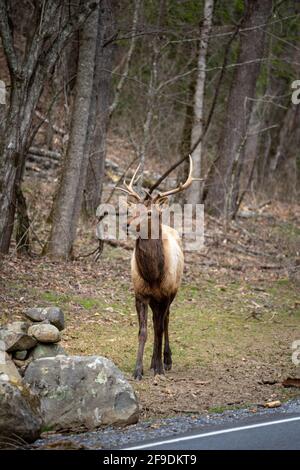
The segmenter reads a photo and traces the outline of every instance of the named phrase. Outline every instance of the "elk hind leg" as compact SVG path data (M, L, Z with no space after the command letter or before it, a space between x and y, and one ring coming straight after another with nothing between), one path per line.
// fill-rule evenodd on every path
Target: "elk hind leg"
M169 324L169 308L164 319L164 369L167 370L171 370L172 366L172 354L169 343L169 330L168 332Z

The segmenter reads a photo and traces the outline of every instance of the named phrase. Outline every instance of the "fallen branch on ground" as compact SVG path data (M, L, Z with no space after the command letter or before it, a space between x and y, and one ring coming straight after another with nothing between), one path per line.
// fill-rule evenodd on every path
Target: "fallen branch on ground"
M46 157L57 161L61 160L61 155L59 152L51 150L38 147L33 147L33 146L29 148L28 153L28 154L35 155L42 157Z

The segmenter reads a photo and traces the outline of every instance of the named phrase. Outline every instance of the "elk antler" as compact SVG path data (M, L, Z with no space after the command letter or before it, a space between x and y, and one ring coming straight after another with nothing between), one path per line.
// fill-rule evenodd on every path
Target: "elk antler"
M187 180L183 183L180 183L178 187L175 188L165 192L162 192L158 193L156 197L154 198L153 202L157 202L162 199L167 197L168 196L178 193L185 190L191 185L193 181L200 180L197 178L192 178L193 167L193 163L191 155L189 155L189 159L190 165L189 172Z
M126 189L124 188L118 187L116 188L132 196L139 202L143 201L142 200L141 196L133 189L133 186L135 178L140 167L140 164L139 164L133 175L131 180L129 184L127 186L125 179L126 181L126 174L123 183L125 185Z

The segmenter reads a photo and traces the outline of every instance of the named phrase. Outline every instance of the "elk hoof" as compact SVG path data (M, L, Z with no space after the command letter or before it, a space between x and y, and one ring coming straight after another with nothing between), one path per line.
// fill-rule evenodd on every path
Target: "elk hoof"
M171 370L172 366L172 360L171 353L165 353L164 356L164 369L167 371Z
M154 376L157 375L164 375L164 370L163 366L157 366L159 367L154 367Z

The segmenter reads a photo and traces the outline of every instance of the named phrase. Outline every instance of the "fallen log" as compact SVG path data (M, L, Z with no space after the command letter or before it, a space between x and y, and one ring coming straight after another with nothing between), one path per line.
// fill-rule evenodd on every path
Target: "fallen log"
M61 160L61 153L56 151L51 150L33 146L29 148L28 153L29 154L38 156L43 157L49 158L54 160L59 161Z

